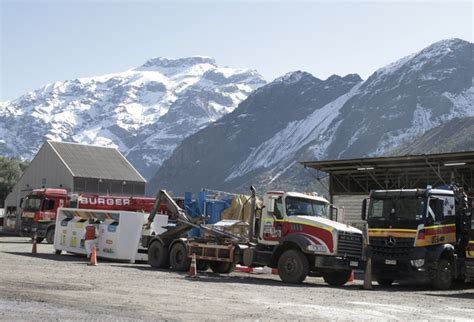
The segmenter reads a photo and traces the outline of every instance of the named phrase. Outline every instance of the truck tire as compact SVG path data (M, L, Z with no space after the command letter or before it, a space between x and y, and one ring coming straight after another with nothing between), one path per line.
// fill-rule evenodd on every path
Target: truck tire
M40 243L45 239L42 237L37 237L36 239L36 243Z
M286 283L290 283L295 284L302 283L309 274L309 263L307 258L301 251L294 249L289 249L284 252L278 259L278 273L282 281Z
M46 240L48 244L53 244L54 242L55 230L54 228L51 228L47 231L46 236Z
M57 255L61 255L62 251L63 250L55 250L55 254Z
M379 278L378 280L377 278L377 282L380 286L387 287L388 287L392 285L394 281L393 279L385 278Z
M351 274L350 270L346 271L335 271L323 274L323 278L326 283L332 286L341 286L347 283L350 278Z
M199 271L203 271L203 272L208 270L210 267L210 266L209 262L205 261L197 261L197 270Z
M168 250L162 243L158 241L153 241L155 242L152 242L148 249L148 262L152 268L169 268L168 254Z
M235 264L230 262L210 262L209 265L211 269L214 273L224 274L228 274L232 272L234 270L235 266Z
M442 257L437 263L433 273L431 283L433 288L439 290L446 290L451 288L453 283L453 269L451 261Z
M169 257L169 262L171 266L172 269L178 271L185 271L189 270L191 260L188 256L187 251L185 244L178 242L173 245L170 252Z

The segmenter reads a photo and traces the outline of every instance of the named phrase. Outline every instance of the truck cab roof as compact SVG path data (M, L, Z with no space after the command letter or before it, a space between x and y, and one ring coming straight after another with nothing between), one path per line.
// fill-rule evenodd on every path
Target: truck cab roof
M393 190L375 190L372 192L372 196L380 197L385 196L389 197L390 196L397 196L404 197L413 196L436 195L444 195L451 196L455 193L451 190L439 189L395 189Z
M320 196L309 194L297 192L285 192L286 196L300 198L308 199L322 202L326 203L330 203L329 202L326 198Z
M42 189L36 189L32 190L31 194L38 195L46 194L53 195L57 195L66 196L67 194L67 193L66 189L48 188L44 188Z

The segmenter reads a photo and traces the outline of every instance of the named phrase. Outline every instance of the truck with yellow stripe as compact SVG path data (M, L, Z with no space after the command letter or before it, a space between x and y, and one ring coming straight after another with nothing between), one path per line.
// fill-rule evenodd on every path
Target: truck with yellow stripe
M276 269L282 281L288 283L302 283L308 275L323 277L326 283L336 286L344 285L350 278L352 270L364 268L366 263L362 261L363 235L361 230L336 221L337 214L331 215L332 206L327 199L317 195L296 192L270 191L263 195L262 206L257 205L255 188L251 187L252 195L244 202L251 208L248 220L244 219L243 212L238 211L238 220L221 220L213 224L203 224L205 218L192 217L177 205L164 189L159 192L142 236L142 246L148 249L148 262L154 268L170 268L179 271L188 271L193 256L197 261L197 266L208 267L216 273L230 273L236 264L249 267L259 267L266 266ZM159 205L164 203L171 213L168 226L164 227L166 231L159 234L152 234L148 232ZM193 227L201 231L200 236L190 236L185 233Z
M371 191L369 199L364 200L362 208L362 219L367 221L368 230L369 254L372 260L372 272L374 277L381 286L388 286L397 280L412 280L428 282L436 289L449 289L455 280L463 280L467 277L474 276L474 235L472 235L472 211L468 202L467 195L461 190L453 186L446 186L442 188L433 189L429 186L424 189L377 190Z

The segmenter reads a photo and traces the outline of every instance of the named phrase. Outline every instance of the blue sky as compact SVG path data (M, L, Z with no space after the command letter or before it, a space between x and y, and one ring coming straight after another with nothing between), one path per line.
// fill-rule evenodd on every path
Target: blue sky
M359 73L365 79L379 67L419 50L438 40L454 37L472 41L473 27L473 6L471 1L453 3L449 1L411 1L407 2L387 1L290 1L173 1L48 1L0 0L0 51L1 55L0 76L0 101L12 99L50 82L121 71L141 65L150 58L162 56L175 58L196 55L213 56L221 66L255 68L269 81L290 71L303 70L323 79L335 74Z

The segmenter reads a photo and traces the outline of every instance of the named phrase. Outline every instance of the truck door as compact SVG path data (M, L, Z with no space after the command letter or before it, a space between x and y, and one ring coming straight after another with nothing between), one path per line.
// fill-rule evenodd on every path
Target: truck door
M430 196L428 205L428 209L425 230L425 238L430 245L448 243L452 243L456 241L455 209L454 197L448 196Z
M50 221L55 220L56 216L56 212L58 201L53 198L45 198L42 203L43 220L48 221Z
M265 206L262 211L262 216L260 226L260 234L259 239L262 244L270 245L274 245L278 244L281 237L282 226L281 221L283 218L284 212L282 196L276 196L278 197L270 196L272 197L265 198L264 202Z

